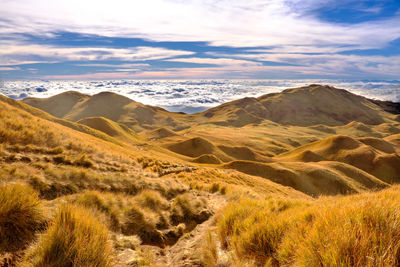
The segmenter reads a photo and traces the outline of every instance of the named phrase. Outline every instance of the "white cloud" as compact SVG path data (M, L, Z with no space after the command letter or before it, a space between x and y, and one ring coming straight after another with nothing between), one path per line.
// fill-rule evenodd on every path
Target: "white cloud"
M122 72L134 72L142 70L140 69L115 69L115 71Z
M21 68L15 67L0 67L0 71L11 71L18 70Z
M134 74L158 77L162 73L171 77L177 73L183 77L212 77L225 75L246 77L251 74L272 75L327 75L349 77L353 75L366 76L395 77L400 75L399 57L341 55L337 53L351 49L379 49L384 47L390 42L400 37L400 13L391 18L354 24L336 24L323 21L312 13L321 7L352 2L356 0L344 0L339 3L334 0L160 0L139 1L119 0L110 1L104 0L2 0L0 6L0 34L13 37L15 33L28 33L51 38L56 31L66 31L117 37L136 37L159 41L201 41L208 42L212 45L223 45L237 47L267 47L263 49L257 48L248 49L248 54L237 55L216 53L208 53L219 58L203 58L195 57L193 52L153 47L121 48L91 47L62 47L30 44L21 35L13 41L0 40L0 63L3 67L22 64L90 60L138 61L149 60L162 60L172 62L184 62L219 65L213 68L171 70L167 72L151 71L150 65L126 64L77 64L77 66L110 67L126 73L136 70L147 70ZM264 66L255 60L281 62L295 66ZM173 58L177 56L193 56L189 58ZM379 12L371 9L367 12Z
M138 61L163 59L171 57L189 55L194 54L192 52L177 50L172 50L163 48L149 47L119 48L89 47L58 47L46 45L27 44L19 43L14 43L13 45L7 44L0 44L0 62L5 65L16 64L21 64L21 62L26 62L25 57L29 58L33 56L40 57L48 59L74 61L108 60Z
M237 54L233 56L237 59L246 60L268 61L280 63L283 65L269 66L263 66L258 69L274 71L272 70L280 70L282 77L289 75L294 71L298 73L320 75L325 75L335 77L345 77L349 78L354 77L362 78L373 77L377 74L381 77L385 78L396 79L400 74L400 56L368 56L352 55L336 54L332 53L328 54L312 54L290 53L263 53L261 49L259 54ZM227 54L214 52L209 54L218 57L223 57L230 56ZM284 65L289 63L289 67Z
M129 68L144 67L148 67L149 65L150 64L142 63L124 64L105 64L107 63L102 64L92 63L94 64L87 63L89 64L75 64L75 66L92 67L102 67L119 68Z
M12 22L4 22L0 29L2 33L25 32L40 34L49 34L53 31L67 31L97 34L111 36L126 36L147 38L160 41L206 41L216 45L242 46L307 45L349 44L361 48L379 48L400 36L400 21L398 17L379 21L361 23L354 25L340 25L321 21L307 12L323 5L335 4L333 0L318 1L314 0L238 0L234 1L224 0L163 0L141 1L117 0L112 1L102 0L71 0L67 1L57 0L5 0L0 2L0 16Z
M203 64L212 64L226 66L255 66L262 65L262 63L246 60L235 59L229 58L197 58L194 57L190 58L181 58L167 59L163 61L178 62L192 63Z

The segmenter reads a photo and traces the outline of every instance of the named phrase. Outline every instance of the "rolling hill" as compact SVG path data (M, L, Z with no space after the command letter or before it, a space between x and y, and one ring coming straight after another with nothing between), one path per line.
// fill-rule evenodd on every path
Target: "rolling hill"
M308 250L312 259L320 259L318 253L328 250L324 242L350 245L353 252L364 244L381 240L382 253L378 249L362 248L359 260L364 263L366 251L378 259L395 256L389 245L397 243L398 204L396 196L400 174L400 128L398 104L368 99L331 86L311 85L259 97L239 99L196 114L172 113L160 108L142 104L108 91L91 96L75 92L67 92L45 99L28 98L20 102L0 95L0 265L39 266L44 259L60 259L71 264L91 259L100 267L108 260L115 266L234 266L251 262L261 267L274 263L292 267L304 260L301 251L308 249L289 240L302 240L306 247L321 243L318 251ZM343 255L347 261L347 250L333 247L329 255ZM360 234L352 236L331 234L330 229L352 233L355 228ZM71 258L66 244L72 244L77 258ZM309 244L303 233L308 234L314 244ZM344 212L351 221L340 220ZM362 245L353 240L364 240ZM376 233L377 238L368 238ZM390 227L383 222L391 222Z
M274 158L280 161L295 161L312 162L327 161L325 160L343 162L354 166L369 173L386 182L391 183L398 183L400 176L400 155L396 154L397 146L382 139L370 137L356 139L342 135L338 135L308 144L291 151L282 154Z
M28 98L24 99L23 102L30 105L41 109L55 116L72 121L78 121L88 117L103 117L116 122L123 124L136 131L141 131L144 129L154 129L161 126L167 126L172 129L179 130L187 127L183 122L179 122L175 117L179 117L180 114L170 113L161 108L144 105L128 98L111 92L103 92L92 96L86 95L76 92L70 91L46 99Z
M328 86L314 85L304 87L284 90L283 92L264 95L257 98L245 98L224 104L206 111L202 114L204 117L209 118L212 122L224 125L241 126L252 123L258 123L263 120L268 120L282 124L288 125L307 126L321 124L331 126L343 125L355 121L373 125L383 123L389 117L385 109L398 114L400 110L396 107L388 108L388 103L374 101L361 96L356 95L344 90Z

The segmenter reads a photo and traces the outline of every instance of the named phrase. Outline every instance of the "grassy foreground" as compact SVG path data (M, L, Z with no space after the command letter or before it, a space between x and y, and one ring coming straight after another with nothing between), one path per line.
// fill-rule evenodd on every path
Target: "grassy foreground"
M230 203L225 209L218 224L218 238L223 249L230 252L231 261L236 266L398 266L400 262L400 186L395 186L380 192L368 193L343 197L322 197L316 200L308 201L299 201L280 199L267 199L263 200L245 199Z

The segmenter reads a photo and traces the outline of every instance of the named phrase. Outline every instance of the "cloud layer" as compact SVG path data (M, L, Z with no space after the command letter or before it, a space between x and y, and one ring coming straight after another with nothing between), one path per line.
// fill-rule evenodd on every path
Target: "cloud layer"
M285 89L316 83L323 84L329 84L340 88L344 88L354 93L360 94L368 97L386 100L392 100L400 102L400 82L364 81L317 80L198 80L111 80L107 81L22 81L6 82L1 92L10 97L18 99L30 96L37 97L49 97L65 91L73 90L92 95L104 91L109 91L124 95L136 101L151 105L163 107L170 111L199 112L211 107L233 100L244 97L256 97L268 93L279 92Z
M394 79L400 75L400 3L391 0L367 1L345 0L341 1L325 0L241 0L234 1L222 0L162 0L140 1L116 0L112 1L100 0L68 0L5 0L0 2L0 78L92 79L153 78L352 78L356 79L365 78ZM127 64L138 64L134 67L126 67Z

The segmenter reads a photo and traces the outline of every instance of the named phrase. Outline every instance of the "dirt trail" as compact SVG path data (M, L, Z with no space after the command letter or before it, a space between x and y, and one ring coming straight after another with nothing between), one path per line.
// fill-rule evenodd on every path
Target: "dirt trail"
M215 217L218 210L225 206L227 202L225 196L218 194L202 193L198 195L206 198L208 202L208 207L215 213L208 220L198 225L190 232L183 235L175 244L168 248L162 249L158 247L150 246L142 246L142 250L144 249L154 254L154 262L150 265L156 267L178 267L201 266L199 260L194 257L192 257L205 236L215 221ZM118 256L118 260L117 267L121 267L136 266L134 262L140 257L138 252L131 250L123 250Z
M203 240L215 220L216 212L226 204L226 200L225 197L218 194L209 194L207 198L209 202L209 208L215 213L208 220L198 225L189 233L180 238L176 244L175 244L166 251L164 256L159 257L156 262L159 266L178 267L201 266L197 259L191 257L194 253Z

